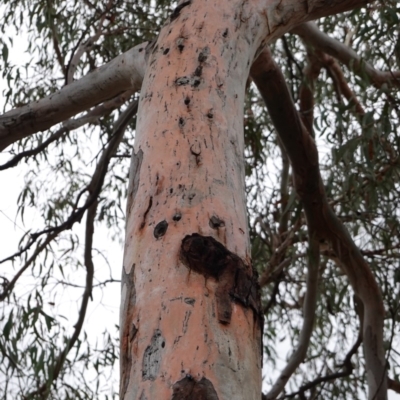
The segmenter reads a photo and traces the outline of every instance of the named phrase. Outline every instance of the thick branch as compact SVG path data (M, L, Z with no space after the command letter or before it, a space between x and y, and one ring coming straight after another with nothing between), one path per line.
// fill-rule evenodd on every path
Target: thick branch
M33 156L38 154L48 147L52 143L71 131L77 129L86 124L94 124L98 123L99 118L109 113L122 104L133 95L134 91L127 91L113 99L93 108L93 109L89 111L83 116L76 119L71 119L67 121L63 122L63 126L45 141L35 148L24 151L16 155L4 164L0 165L0 171L3 170L14 167L23 159L27 157Z
M146 43L135 47L77 81L66 86L57 92L37 101L10 111L0 116L0 151L15 142L36 132L45 130L56 124L66 120L74 115L102 102L114 97L128 90L138 91L141 86L145 68L145 53Z
M319 169L318 152L313 140L302 124L300 118L294 105L280 69L272 59L270 52L265 50L252 66L251 74L265 101L276 129L285 147L292 165L296 190L303 203L309 227L318 235L321 241L329 241L340 262L341 266L348 277L355 293L362 301L365 309L363 332L366 365L370 398L376 400L387 399L386 365L385 354L383 346L383 326L384 308L381 294L373 274L345 227L333 212L328 204Z

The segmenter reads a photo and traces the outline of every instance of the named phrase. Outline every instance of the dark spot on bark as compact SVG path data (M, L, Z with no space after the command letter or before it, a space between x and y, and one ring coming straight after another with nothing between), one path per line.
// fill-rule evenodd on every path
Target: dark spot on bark
M215 215L211 217L209 221L209 226L214 229L217 229L221 227L224 227L225 225L224 221L223 221L216 216Z
M228 28L226 28L222 35L225 39L227 37L229 32Z
M152 206L153 199L152 196L149 199L149 203L147 208L143 216L143 220L140 226L140 229L143 229L145 225L146 221L146 218Z
M202 66L198 66L195 71L194 74L195 77L200 77L202 75L202 71L203 67Z
M184 301L185 303L193 306L195 304L195 300L194 298L190 298L188 297L184 299Z
M171 187L169 191L171 195L173 192L173 188L172 189Z
M181 43L179 44L177 45L179 46L177 46L180 53L182 53L184 49L185 46Z
M204 377L201 380L197 381L190 375L188 373L184 378L177 382L173 386L173 394L171 400L219 400L218 396L215 390L211 381Z
M191 193L188 197L189 201L190 201L197 195L195 193Z
M177 213L173 216L173 220L176 221L180 221L182 217L181 213Z
M132 324L129 337L131 343L133 341L136 336L136 335L138 331L137 327L134 325L136 324Z
M143 48L141 48L137 51L142 52L143 50Z
M211 109L207 114L207 117L210 119L214 118L213 117L213 113Z
M142 367L142 377L144 381L149 380L154 381L157 377L159 370L161 362L162 356L162 349L165 345L165 341L160 330L156 329L152 337L150 345L146 349L143 356Z
M182 128L183 128L183 127L185 124L185 119L182 117L180 117L179 120L179 127Z
M194 87L198 87L200 85L201 81L199 78L194 78L194 81L192 86Z
M177 18L180 14L181 10L185 7L191 4L191 0L189 0L182 3L175 8L170 17L170 22L171 22Z
M160 222L155 226L154 231L153 233L155 238L158 239L163 236L164 236L168 228L168 224L166 220L164 220Z
M258 323L260 328L262 327L262 319L260 297L260 291L256 272L244 264L240 257L226 249L225 246L210 236L202 236L196 233L185 237L182 241L179 258L191 270L202 275L206 278L212 277L217 280L218 284L215 294L216 298L218 319L220 323L229 324L231 319L232 307L231 301L239 303L246 308L251 308Z
M175 83L177 86L181 86L189 84L190 80L190 78L185 76L183 77L177 78L175 81Z
M163 51L163 55L167 55L168 54L170 49L168 48L167 48Z
M134 150L132 154L130 169L129 174L129 180L128 195L126 213L128 214L133 203L135 197L138 190L140 175L140 171L142 163L143 157L143 152L140 148L135 155Z
M190 98L188 97L186 97L184 101L185 105L189 105L190 103Z
M209 47L204 47L199 54L198 59L199 62L202 63L206 61L210 52Z

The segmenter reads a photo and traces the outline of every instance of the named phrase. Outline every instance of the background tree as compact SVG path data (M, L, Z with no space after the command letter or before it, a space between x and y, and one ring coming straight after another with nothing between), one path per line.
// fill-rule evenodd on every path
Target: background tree
M276 398L291 375L282 398L361 398L367 391L366 368L374 368L373 354L369 354L368 335L360 326L382 326L389 388L399 392L398 322L399 318L399 144L399 80L399 7L395 1L380 3L297 26L261 52L250 73L263 99L249 79L244 108L244 118L247 201L253 265L259 270L264 316L264 365L266 398ZM98 283L93 259L95 228L107 227L110 239L122 242L129 163L135 136L136 93L140 87L145 67L144 42L156 38L161 26L178 13L174 2L112 1L100 4L84 1L11 1L3 3L1 70L6 83L4 110L17 109L0 117L0 146L6 155L2 170L26 164L25 184L18 199L18 213L22 220L30 208L37 210L41 226L28 227L17 249L2 261L2 334L0 341L3 398L96 398L115 395L105 387L102 374L115 364L117 333L113 326L105 333L104 348L85 335L84 322L89 299L115 281L115 267L110 280ZM26 66L11 64L9 57L13 42L12 26L18 30L25 26L31 60ZM82 285L76 322L66 321L57 306L67 289ZM292 345L284 372L276 381L279 341ZM85 218L85 233L80 235L77 223ZM312 136L319 150L319 163ZM96 370L95 378L85 371ZM98 67L112 61L111 67Z

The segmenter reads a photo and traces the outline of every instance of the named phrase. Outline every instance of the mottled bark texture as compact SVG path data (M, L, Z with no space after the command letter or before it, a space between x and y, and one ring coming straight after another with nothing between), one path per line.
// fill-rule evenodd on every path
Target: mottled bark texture
M132 284L124 283L122 304L129 304L121 316L121 326L125 328L125 343L131 336L121 366L125 379L120 393L122 399L238 399L259 400L261 395L261 330L258 287L255 274L251 266L244 193L243 142L243 107L245 86L251 64L266 43L306 20L352 8L364 1L247 1L194 0L181 2L161 31L158 39L147 48L148 64L141 92L134 155L141 154L140 168L134 166L130 184L134 191L130 190L124 261L124 273L132 278L135 294L133 302L126 299L132 289ZM135 335L127 334L134 325Z

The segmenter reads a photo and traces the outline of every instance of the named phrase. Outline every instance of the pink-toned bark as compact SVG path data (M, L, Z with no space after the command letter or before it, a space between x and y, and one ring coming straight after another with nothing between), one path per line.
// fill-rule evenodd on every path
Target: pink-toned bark
M256 280L251 265L244 194L243 141L243 106L245 85L252 62L265 43L281 35L297 24L312 18L347 9L364 2L331 2L329 7L324 2L280 1L241 1L194 0L181 3L148 51L150 56L141 92L138 122L130 176L122 293L121 322L121 399L259 399L261 391L261 322ZM242 296L241 284L247 287L247 296Z

